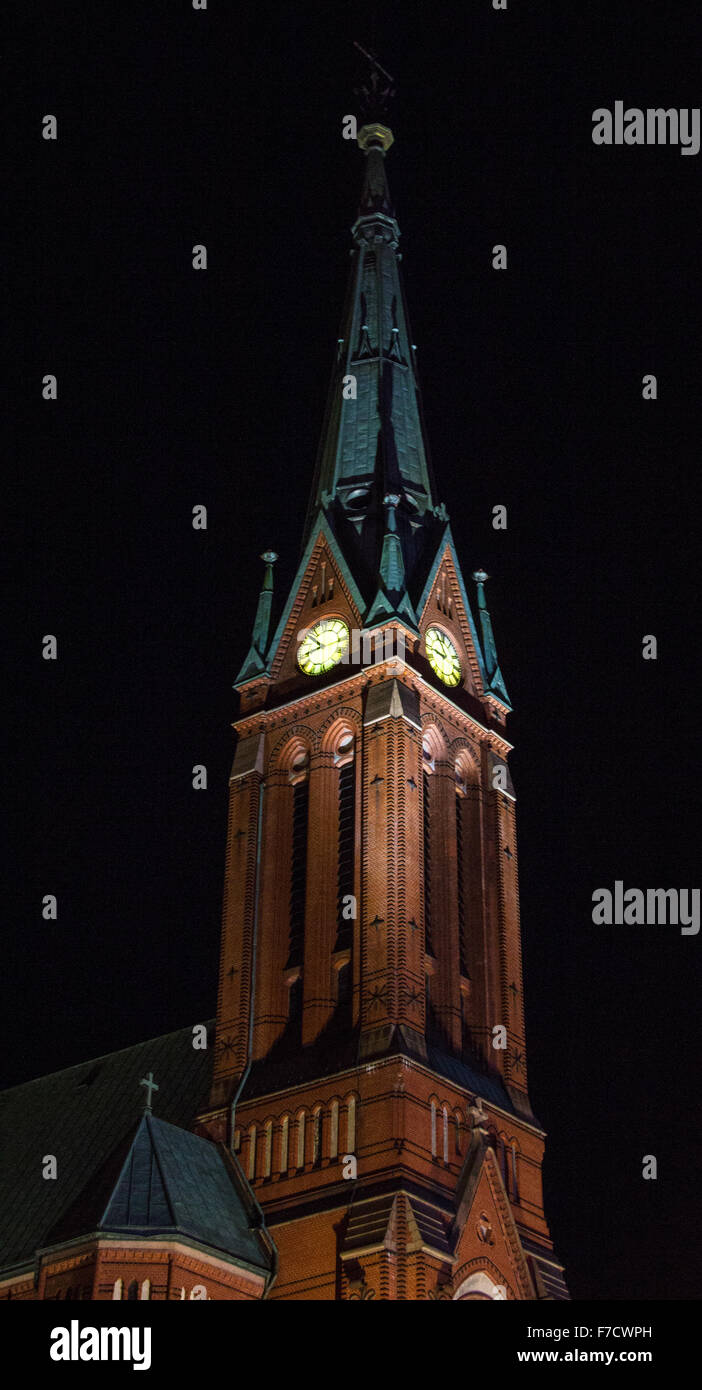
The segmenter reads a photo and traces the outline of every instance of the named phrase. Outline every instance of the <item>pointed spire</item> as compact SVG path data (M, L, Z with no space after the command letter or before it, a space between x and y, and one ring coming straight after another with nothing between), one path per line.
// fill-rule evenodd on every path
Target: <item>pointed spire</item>
M484 585L490 577L481 568L472 574L477 587L477 597L482 636L483 653L489 689L500 698L508 702L507 693L499 666L490 615L486 603Z
M381 593L396 594L389 608L396 611L403 591L406 611L422 571L427 572L427 552L438 539L439 519L422 413L415 354L400 275L398 246L400 234L386 176L385 161L395 137L384 119L389 76L371 55L366 55L372 66L371 80L363 94L365 123L358 129L357 142L366 160L357 218L353 225L352 273L336 355L305 530L305 545L323 515L336 536L347 564L373 613L388 610ZM392 521L387 520L387 496L397 497Z
M273 566L278 558L277 554L271 550L267 550L259 557L266 565L263 582L258 601L251 646L235 682L235 686L266 671L265 657L269 641L271 611L273 595Z

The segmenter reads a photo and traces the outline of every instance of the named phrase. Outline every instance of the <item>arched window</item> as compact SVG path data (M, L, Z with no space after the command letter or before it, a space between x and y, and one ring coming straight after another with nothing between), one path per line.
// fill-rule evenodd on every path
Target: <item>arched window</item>
M339 1103L337 1099L333 1099L330 1106L330 1158L333 1160L338 1157L339 1145Z
M287 1173L289 1160L289 1115L284 1115L281 1122L280 1159L280 1172L283 1174Z
M456 858L457 880L457 902L459 937L459 963L460 973L465 977L469 975L467 960L467 924L465 870L464 866L466 833L465 822L465 810L466 804L463 784L457 784L455 801L456 817Z
M129 1301L138 1301L138 1296L139 1288L137 1280L132 1280L128 1286L127 1299Z
M430 773L433 763L429 769L426 759L427 748L425 744L425 760L423 774L423 837L424 859L424 910L425 932L425 950L433 956L432 937L432 898L431 891L432 857L431 819L430 808Z
M312 1159L313 1165L317 1166L321 1163L322 1149L322 1110L321 1106L317 1106L313 1111L312 1118Z
M266 1120L264 1128L264 1169L263 1174L264 1178L270 1178L272 1173L272 1153L273 1131L273 1119Z
M356 1099L353 1095L349 1095L346 1100L346 1145L345 1152L349 1154L354 1154L356 1145Z
M449 1157L449 1134L448 1107L444 1104L442 1107L442 1137L443 1141L442 1145L443 1159L444 1163L448 1165Z
M302 748L293 758L290 779L293 785L291 876L290 881L289 944L288 968L302 964L303 955L306 894L309 791L309 752Z
M249 1129L248 1140L249 1140L248 1155L248 1164L247 1175L250 1182L255 1181L256 1171L256 1157L257 1129L255 1124L252 1124Z
M115 1281L113 1288L112 1300L117 1301L122 1300L123 1294L123 1280L120 1278Z
M431 1131L431 1151L432 1157L437 1157L437 1106L436 1101L432 1099L430 1105Z
M353 918L349 916L348 899L354 895L355 837L355 785L354 736L348 732L340 741L335 759L339 765L338 808L337 930L336 950L344 950L351 946L353 938ZM343 1002L340 987L339 1002Z
M303 1109L298 1115L297 1128L297 1156L296 1165L299 1170L303 1169L305 1164L305 1148L306 1126L306 1114Z
M146 1301L150 1300L150 1295L151 1285L150 1280L146 1279L142 1282L140 1298Z
M454 1301L482 1300L505 1301L507 1297L505 1285L498 1285L482 1270L471 1275L461 1283L459 1287L453 1295Z

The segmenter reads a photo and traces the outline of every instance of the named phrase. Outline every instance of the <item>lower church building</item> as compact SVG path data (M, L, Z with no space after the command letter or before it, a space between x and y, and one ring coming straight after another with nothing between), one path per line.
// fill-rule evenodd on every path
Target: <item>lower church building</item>
M531 1109L527 1086L515 806L506 726L511 707L498 661L482 570L473 571L470 598L431 464L399 262L399 230L385 172L393 132L369 114L358 135L365 171L352 238L351 272L296 577L274 625L274 552L267 552L252 638L238 677L216 1018L13 1088L0 1096L0 1298L9 1299L539 1300L569 1297L542 1206L543 1131Z

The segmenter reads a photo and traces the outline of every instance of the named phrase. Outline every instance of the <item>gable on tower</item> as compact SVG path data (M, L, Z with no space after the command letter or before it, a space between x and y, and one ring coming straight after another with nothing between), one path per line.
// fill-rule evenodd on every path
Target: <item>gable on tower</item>
M321 518L317 530L310 538L291 589L289 598L268 650L268 667L272 680L283 682L298 674L297 657L303 634L323 619L339 619L350 629L360 626L363 609L363 601L353 576L342 554L337 541L325 518Z

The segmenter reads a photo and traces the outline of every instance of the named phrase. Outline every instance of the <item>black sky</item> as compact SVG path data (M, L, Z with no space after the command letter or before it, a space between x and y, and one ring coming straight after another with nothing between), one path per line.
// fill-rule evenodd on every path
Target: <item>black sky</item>
M612 0L458 5L220 2L197 14L186 1L10 6L6 124L16 143L9 177L11 326L4 402L16 426L5 478L12 688L6 786L16 846L9 860L2 1080L13 1083L214 1015L234 678L248 644L261 572L258 553L273 546L279 599L294 572L345 286L363 159L341 136L342 115L354 110L354 39L374 45L399 84L388 173L402 231L403 267L435 469L466 573L484 565L501 666L513 703L530 1085L535 1110L550 1134L545 1172L547 1210L574 1298L699 1298L700 937L682 937L674 927L594 927L591 896L596 887L699 887L698 613L702 160L668 148L595 148L589 135L597 106L701 106L699 5ZM42 922L41 897L58 894L59 922ZM58 635L59 662L41 660L42 634ZM58 402L40 401L44 373L58 375ZM491 270L491 247L508 244L508 273ZM192 505L208 505L208 533L191 530ZM209 791L191 790L192 764L207 764ZM659 400L641 400L643 373L658 375ZM192 271L191 246L208 245L208 272ZM59 141L41 140L43 114L58 116ZM491 530L494 504L509 506L508 532ZM659 637L658 662L641 660L645 633ZM658 1182L641 1180L642 1156L658 1157Z

